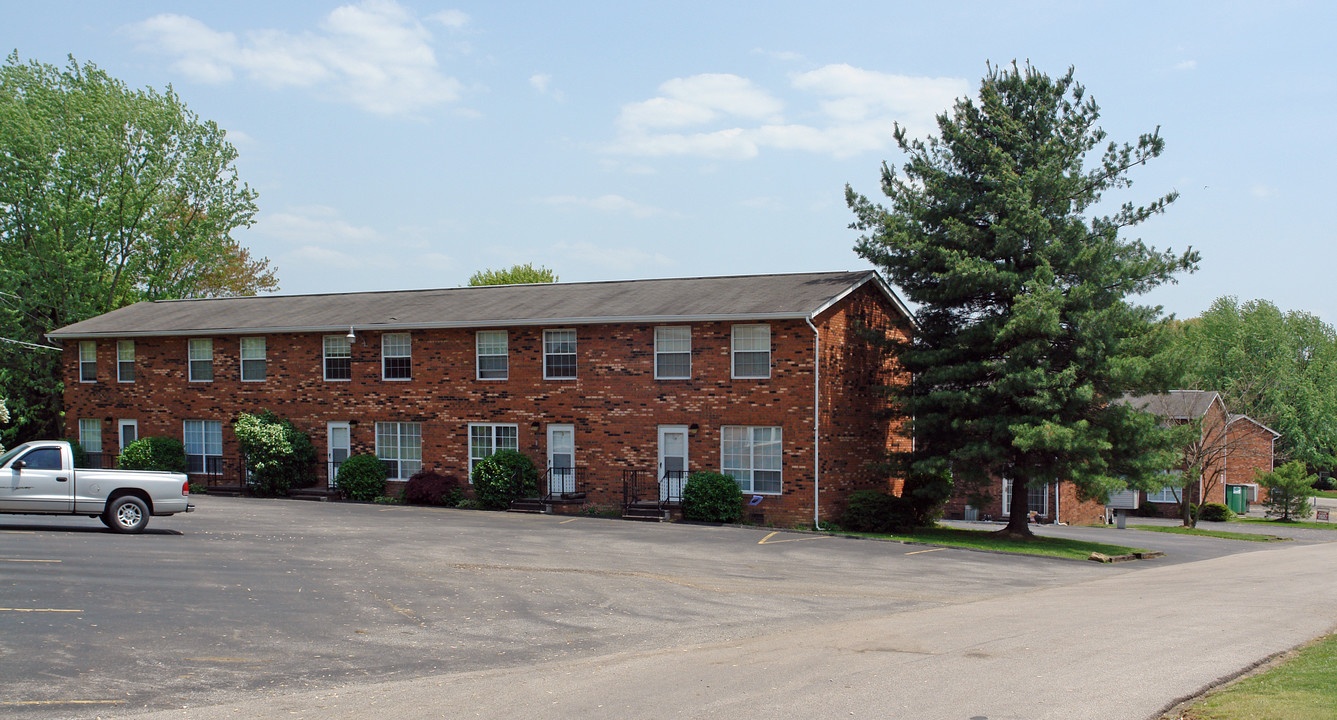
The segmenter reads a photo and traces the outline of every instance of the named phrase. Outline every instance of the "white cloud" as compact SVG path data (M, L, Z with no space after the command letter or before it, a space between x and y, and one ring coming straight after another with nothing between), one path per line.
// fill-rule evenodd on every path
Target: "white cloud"
M663 253L654 253L630 247L611 247L597 246L589 242L558 242L553 245L554 252L563 259L563 263L580 267L601 269L624 276L634 273L645 275L647 267L669 267L677 264L673 258Z
M311 88L380 115L408 113L459 99L464 85L440 71L432 44L433 36L411 12L393 0L365 0L359 4L340 6L328 14L315 30L296 34L275 30L251 30L241 40L234 33L215 31L192 17L163 13L131 26L129 30L141 39L143 47L175 58L172 66L190 79L208 83L226 83L240 73L252 81L276 89L291 87ZM453 29L468 23L468 16L452 10L429 17Z
M565 100L562 92L551 87L552 75L540 73L532 75L529 79L529 84L538 92L542 95L548 96L559 101Z
M451 29L460 29L464 27L468 24L470 17L465 13L458 10L447 10L428 16L428 19L433 20Z
M631 201L618 195L610 194L591 198L572 196L553 196L541 198L541 202L555 206L570 206L588 208L607 213L622 214L629 214L636 218L645 218L665 214L665 210Z
M1273 187L1260 183L1256 183L1251 186L1250 191L1254 197L1262 199L1268 198L1276 195L1276 191Z
M707 74L671 80L661 85L658 97L624 105L617 119L618 138L605 148L609 153L652 157L685 155L724 159L748 159L768 148L804 151L846 157L891 146L894 123L898 122L916 134L931 129L935 115L951 106L955 99L969 93L964 79L913 77L875 72L840 63L791 76L791 88L807 103L800 116L815 119L810 123L784 122L782 101L747 79L733 75Z
M326 206L308 206L289 209L285 212L261 213L252 231L291 245L308 246L349 245L367 243L382 243L386 239L372 227L354 225L341 218L337 210Z
M1195 70L1197 66L1196 60L1187 60L1178 63L1174 66L1176 70Z

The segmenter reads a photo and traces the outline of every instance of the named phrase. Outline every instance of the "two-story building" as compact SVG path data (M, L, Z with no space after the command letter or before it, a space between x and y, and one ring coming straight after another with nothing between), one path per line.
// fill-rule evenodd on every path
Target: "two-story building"
M239 413L270 409L310 435L324 457L323 483L349 454L374 453L386 463L393 481L403 481L425 466L466 479L475 463L500 449L520 449L544 469L544 491L607 507L622 504L627 478L653 478L662 496L678 493L686 473L700 469L723 471L738 480L752 519L789 526L838 517L849 491L866 488L899 490L899 482L869 468L890 450L909 446L908 427L888 414L878 387L904 380L893 361L870 337L907 336L914 324L906 307L876 272L865 271L476 287L426 290L142 302L57 330L49 338L64 344L66 430L90 450L112 455L139 436L171 436L184 441L191 475L203 480L233 471L238 451L230 426Z

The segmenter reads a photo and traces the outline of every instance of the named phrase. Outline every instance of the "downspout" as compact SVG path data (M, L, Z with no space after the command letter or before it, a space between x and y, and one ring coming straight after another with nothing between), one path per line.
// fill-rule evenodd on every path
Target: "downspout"
M820 478L820 402L821 398L820 387L820 353L821 349L820 338L820 331L812 322L810 317L805 317L805 321L814 333L814 410L813 423L814 427L813 472L814 514L814 528L821 531L819 510Z

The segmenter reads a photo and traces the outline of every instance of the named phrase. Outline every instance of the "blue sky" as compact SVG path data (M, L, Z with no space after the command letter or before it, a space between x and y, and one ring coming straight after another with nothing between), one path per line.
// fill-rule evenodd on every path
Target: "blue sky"
M567 281L869 268L854 252L843 186L876 196L880 162L900 163L890 135L896 120L921 137L957 96L974 95L987 62L1027 61L1054 76L1070 67L1103 109L1102 126L1121 142L1160 126L1167 151L1108 200L1146 202L1174 188L1182 195L1168 212L1133 231L1152 245L1202 251L1201 271L1145 298L1182 317L1197 315L1220 295L1265 299L1337 322L1331 206L1337 146L1328 135L1337 114L1331 34L1337 26L1337 5L1323 2L1117 2L811 3L435 3L412 0L356 2L44 2L5 9L0 45L26 59L63 65L67 54L96 64L134 87L172 85L194 111L224 127L240 152L239 172L260 195L258 222L237 236L276 265L283 294L459 286L476 270L529 262L549 266Z

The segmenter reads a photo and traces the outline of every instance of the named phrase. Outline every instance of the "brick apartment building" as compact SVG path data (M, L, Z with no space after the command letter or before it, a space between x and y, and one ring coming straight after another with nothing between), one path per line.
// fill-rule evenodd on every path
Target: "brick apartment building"
M318 472L323 484L350 454L374 453L387 463L393 481L403 481L423 466L466 478L475 462L503 447L523 451L544 471L543 493L612 508L623 502L625 484L648 481L663 499L672 500L687 472L708 468L733 475L744 491L751 519L791 526L838 517L849 491L866 488L899 490L898 481L868 469L890 449L909 447L908 429L886 416L877 386L905 380L867 338L867 331L904 337L913 328L908 310L875 271L458 288L432 290L143 302L50 333L64 346L66 430L87 448L109 456L137 437L168 436L184 440L192 479L205 481L233 471L238 451L230 425L239 413L272 410L309 434L326 461Z

